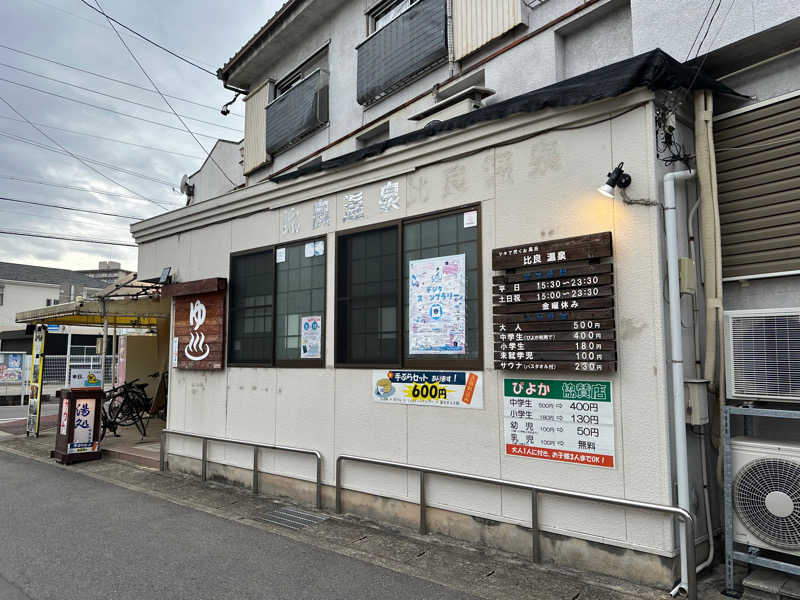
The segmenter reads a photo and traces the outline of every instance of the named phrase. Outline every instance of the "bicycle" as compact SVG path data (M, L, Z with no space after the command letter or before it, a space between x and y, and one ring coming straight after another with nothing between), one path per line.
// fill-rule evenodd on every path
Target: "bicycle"
M117 427L135 426L143 439L146 437L146 423L144 415L149 409L152 402L146 393L147 383L139 383L139 378L115 387L105 393L105 400L102 405L101 412L102 426L100 440L103 440L107 431L111 431L114 436L118 438ZM151 378L159 377L159 373L150 374ZM148 412L147 423L150 417Z

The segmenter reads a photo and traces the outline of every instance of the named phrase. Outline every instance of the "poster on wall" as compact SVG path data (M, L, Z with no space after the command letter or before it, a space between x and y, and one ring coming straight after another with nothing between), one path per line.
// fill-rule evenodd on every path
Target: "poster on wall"
M614 420L611 381L578 381L523 379L504 379L504 430L506 454L511 455L594 466L614 468L615 463L614 434Z
M301 319L301 359L317 359L321 358L322 329L322 316L308 316Z
M23 369L23 355L18 353L7 353L9 354L0 353L0 383L7 384L22 383L24 378Z
M459 371L388 370L373 370L372 391L374 401L382 403L483 409L482 388L483 384L481 372Z
M455 255L409 261L409 354L464 354L466 341L465 310L465 254Z

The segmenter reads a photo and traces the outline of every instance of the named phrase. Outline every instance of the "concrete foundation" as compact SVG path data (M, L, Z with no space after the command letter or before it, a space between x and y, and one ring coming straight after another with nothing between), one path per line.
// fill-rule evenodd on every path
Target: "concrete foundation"
M548 532L541 531L539 540L541 560L556 566L620 577L635 583L661 587L671 586L679 576L679 560ZM532 554L531 528L427 506L426 519L429 531L482 547L494 548L528 557ZM420 512L418 504L351 490L342 490L342 507L345 512L376 521L412 529L418 529ZM311 508L315 507L315 486L313 482L261 472L259 476L260 490L268 495L283 497ZM207 466L207 480L247 488L252 485L252 470L208 461ZM167 470L199 476L201 472L201 460L173 454L167 454ZM322 493L323 509L330 510L335 509L335 487L323 484ZM698 556L705 556L700 547Z

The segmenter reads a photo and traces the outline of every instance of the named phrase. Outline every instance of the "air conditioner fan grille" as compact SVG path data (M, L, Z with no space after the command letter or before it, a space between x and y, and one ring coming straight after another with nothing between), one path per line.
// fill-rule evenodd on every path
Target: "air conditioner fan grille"
M800 463L778 458L763 458L752 461L740 470L734 483L734 507L739 517L748 530L761 540L778 548L793 550L800 550Z

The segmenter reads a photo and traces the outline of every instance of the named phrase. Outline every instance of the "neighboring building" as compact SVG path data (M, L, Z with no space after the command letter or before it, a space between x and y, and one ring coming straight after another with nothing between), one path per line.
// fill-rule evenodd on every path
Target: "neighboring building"
M217 73L227 88L247 93L243 166L247 186L132 225L143 281L173 267L175 365L171 370L168 426L185 432L319 450L323 456L324 503L332 504L338 456L347 454L670 506L676 498L697 517L695 544L701 561L720 525L719 488L700 448L714 457L718 417L684 432L670 374L670 324L682 332L684 380L698 379L707 364L712 384L699 389L717 394L726 363L705 323L721 310L722 278L754 274L767 279L724 284L769 294L770 285L784 288L780 306L796 303L800 253L792 223L799 220L797 166L775 148L795 149L798 124L800 17L796 3L723 0L705 36L706 2L457 0L346 1L290 0ZM677 528L663 515L544 495L537 506L541 559L669 587L680 574ZM531 499L529 492L430 476L427 481L428 529L530 554ZM416 472L348 462L342 476L344 509L416 527L419 480ZM666 299L665 176L689 162L700 183L676 185L678 252L697 261L683 261L681 319L671 319ZM258 463L271 488L306 500L314 470L301 458L275 453ZM609 390L614 404L573 409L567 432L556 431L554 407L522 394L523 389L574 394ZM249 483L253 451L214 442L208 450L209 476ZM464 273L464 284L418 313L417 285L427 266L417 260L447 260L433 276ZM427 382L444 371L454 382L444 395L476 393L470 400L429 406L419 388L402 395L400 382ZM200 444L175 440L167 449L169 468L199 473ZM737 120L717 142L736 164L714 165L713 104ZM699 44L714 75L760 101L754 104L682 61ZM633 181L609 200L596 189L622 162ZM611 233L614 263L583 238L549 251L559 239ZM454 308L447 341L441 324L443 304ZM704 497L703 468L711 480L710 498ZM753 126L741 140L733 126ZM722 255L722 274L715 268L715 252ZM520 328L509 341L507 324ZM721 231L717 221L717 175Z
M102 283L101 289L116 282L120 279L133 273L133 271L122 269L120 263L115 261L100 261L98 265L98 269L92 270L80 270L75 272L80 273L97 280Z
M12 263L0 262L0 331L20 328L15 319L18 312L71 301L79 296L88 297L102 290L106 285L77 271Z
M242 165L242 142L236 142L220 139L215 143L209 155L199 169L191 175L184 175L180 183L181 192L185 194L187 199L187 205L207 200L224 194L245 184Z

